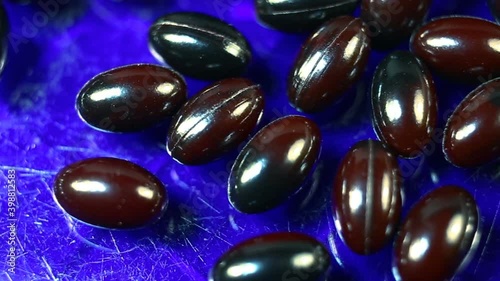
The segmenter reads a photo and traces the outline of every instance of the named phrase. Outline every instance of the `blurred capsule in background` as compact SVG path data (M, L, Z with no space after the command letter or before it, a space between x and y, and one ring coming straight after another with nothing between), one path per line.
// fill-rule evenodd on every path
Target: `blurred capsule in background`
M33 3L35 1L33 0L8 0L8 1L13 3L20 4L24 5Z
M361 6L361 17L367 26L367 31L372 40L372 47L375 49L387 49L395 47L404 41L409 39L414 29L423 22L427 14L432 1L430 0L412 0L398 1L376 0L363 0Z
M249 44L244 36L235 28L227 23L209 15L191 12L181 12L170 14L160 18L154 22L149 31L149 44L152 54L159 60L167 64L184 75L203 80L217 80L225 78L238 77L245 72L252 57L252 52Z
M6 10L5 9L2 3L0 1L0 75L3 71L6 63L8 50L8 34L10 29L9 26L9 21Z
M496 19L497 22L500 22L500 1L498 0L488 0L488 3L491 10L493 14Z

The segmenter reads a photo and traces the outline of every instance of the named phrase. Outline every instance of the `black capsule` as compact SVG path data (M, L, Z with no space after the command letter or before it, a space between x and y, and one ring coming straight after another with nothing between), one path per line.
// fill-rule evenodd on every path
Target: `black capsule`
M258 132L242 150L233 165L229 179L228 190L229 202L239 211L245 213L260 213L276 207L300 189L307 177L313 169L321 151L321 133L319 127L310 119L300 116L288 116L273 121Z
M382 140L398 154L404 157L414 157L420 154L423 147L431 141L436 123L438 112L436 92L432 76L423 63L410 52L406 51L395 51L385 58L377 68L374 75L372 87L372 97L373 123L378 136Z
M272 233L253 238L237 245L220 258L210 273L210 281L278 281L282 280L321 281L326 280L330 268L331 260L329 253L321 243L310 236L298 233Z
M342 15L348 15L352 14L360 0L282 0L278 1L262 0L256 0L257 13L260 21L269 26L284 31L297 31L310 30L316 28L324 22L332 18Z
M211 16L198 13L173 13L160 18L151 27L149 31L149 38L150 50L157 59L166 63L181 73L194 78L212 80L240 76L245 70L251 59L251 51L248 42L240 32L229 24Z

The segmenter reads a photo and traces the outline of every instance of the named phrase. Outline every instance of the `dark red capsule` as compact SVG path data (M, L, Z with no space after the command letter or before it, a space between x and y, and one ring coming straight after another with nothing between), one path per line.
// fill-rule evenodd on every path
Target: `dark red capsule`
M466 266L477 245L480 233L479 226L479 213L474 199L471 194L462 188L454 186L445 186L429 193L413 206L406 219L395 243L394 262L394 272L396 280L409 281L419 281L423 280L434 281L450 280L456 272Z
M296 31L310 30L316 28L327 20L343 15L352 14L360 0L282 0L278 1L266 0L256 0L257 13L260 20L267 25L277 29L291 32Z
M102 73L91 79L79 92L76 103L77 111L83 120L96 129L112 132L131 132L143 130L175 114L187 98L186 84L181 76L169 69L159 66L147 64L137 64L116 68Z
M457 16L441 18L430 22L420 28L412 38L411 47L413 52L419 57L429 66L443 75L460 80L474 82L482 81L488 78L500 76L500 26L492 22L477 18Z
M372 48L385 49L394 47L406 39L408 39L415 28L422 23L428 12L432 0L408 0L404 1L392 0L363 0L361 7L361 17L367 26L367 31L372 40Z
M257 125L263 112L264 104L263 94L259 86L248 80L240 78L222 80L210 86L199 93L185 104L176 115L171 125L168 135L167 150L174 159L184 164L192 165L206 163L219 157L225 152L235 148L239 144L248 138Z
M332 197L337 230L345 243L355 252L359 254L371 254L383 248L391 239L395 231L396 226L399 221L402 205L400 171L396 156L384 148L381 142L370 140L360 142L353 146L341 162L340 167L335 178Z
M228 192L229 201L237 211L245 213L259 213L272 209L286 200L300 188L312 170L321 150L321 133L319 128L314 122L307 118L299 116L287 116L274 121L259 131L242 150L233 165L229 179Z
M324 246L314 238L304 234L296 233L272 233L253 238L236 245L219 259L210 274L210 280L215 281L237 281L290 280L313 281L326 280L331 264L331 259L330 255Z
M500 158L500 79L495 79L485 83L474 90L461 102L449 119L446 126L443 142L443 150L448 161L457 166L470 168L480 166Z
M115 229L127 229L141 227L160 218L167 206L167 193L163 184L153 174L141 167L128 161L114 158L93 158L74 163L64 168L57 174L54 185L55 198L61 207L71 216L86 223L100 227Z
M357 81L364 70L369 56L370 46L370 41L363 22L359 19L348 16L341 16L326 23L315 32L305 43L296 61L289 79L288 88L288 97L291 104L299 110L306 112L317 112L329 106L335 101Z
M373 120L374 126L379 137L382 140L396 152L403 157L414 157L419 155L423 147L430 142L437 119L437 99L435 87L431 74L418 58L408 51L395 51L385 58L376 69L372 85L372 98Z

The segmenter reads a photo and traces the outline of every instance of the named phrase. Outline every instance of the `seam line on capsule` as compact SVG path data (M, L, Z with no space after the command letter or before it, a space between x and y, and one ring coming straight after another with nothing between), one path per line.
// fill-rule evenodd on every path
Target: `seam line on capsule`
M182 24L171 21L163 21L160 23L156 24L156 26L169 26L169 25L177 27L181 27L185 28L189 30L193 30L213 35L221 39L223 43L226 39L225 36L216 32L213 32L207 29L198 28L190 26L186 24ZM239 53L245 53L247 56L250 55L248 50L245 50L236 44L234 44L238 49ZM231 28L232 26L228 24ZM239 32L238 30L235 31ZM236 38L231 38L234 39Z
M295 98L295 103L297 106L300 97L305 86L306 82L312 82L317 80L315 79L311 79L312 74L321 60L326 56L323 53L315 63L313 69L312 67L312 71L308 73L307 78L308 79L300 79L303 81L299 83L299 87L297 87ZM335 44L340 37L352 24L356 19L352 19L331 41L327 44L325 45L329 48ZM331 61L326 64L325 68L328 68L332 63ZM316 50L320 48L317 48L313 50ZM300 68L299 71L300 73Z
M369 236L372 225L371 221L372 219L370 214L373 214L372 207L373 209L373 199L374 177L374 170L373 172L374 167L373 162L375 157L374 152L373 142L370 140L368 143L368 147L369 151L368 156L368 178L366 192L365 220L365 225L364 248L365 254L370 245Z
M324 9L328 9L335 8L342 5L351 3L356 2L351 0L350 0L342 2L318 7L300 9L298 10L287 10L268 13L264 13L264 15L281 15L296 14L306 12L319 11ZM268 4L269 2L270 1L266 0Z
M172 151L176 148L181 141L192 131L194 127L195 127L203 120L209 115L221 108L226 104L224 103L212 108L209 110L199 118L199 121L194 124L187 132L180 137L178 139L172 147ZM258 85L250 85L234 93L228 100L234 99L236 97L248 90L255 89L261 87ZM211 88L210 89L216 88L215 87L215 86ZM200 96L196 97L199 98L199 97Z

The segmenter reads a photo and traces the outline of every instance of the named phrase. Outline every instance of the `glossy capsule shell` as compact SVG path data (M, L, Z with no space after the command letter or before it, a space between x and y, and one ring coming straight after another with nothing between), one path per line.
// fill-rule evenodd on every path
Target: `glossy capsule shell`
M421 27L414 35L411 42L411 50L430 67L445 76L461 81L477 82L483 79L489 79L500 75L500 48L497 47L500 40L500 26L492 22L477 18L458 16L454 17L447 17L434 20Z
M397 280L408 281L419 281L423 280L434 281L450 280L459 271L467 265L478 243L480 234L479 225L479 212L474 199L470 193L461 187L453 186L445 186L432 191L426 195L413 206L404 222L394 246L394 272Z
M54 186L54 193L56 201L69 215L85 223L95 226L114 229L128 229L142 227L158 219L166 209L168 201L167 192L162 182L147 170L129 161L113 158L91 158L74 163L63 168L56 176Z
M289 79L288 88L288 97L291 104L297 109L304 112L315 112L323 110L337 100L359 79L365 68L370 53L370 40L367 35L365 26L360 19L347 16L341 16L326 23L315 32L305 43L296 61Z
M311 120L305 117L297 116L288 116L276 120L261 129L240 152L233 166L229 177L228 192L229 201L235 209L243 213L260 213L275 208L300 189L312 170L321 150L321 134L318 126Z
M419 155L422 148L431 141L432 134L436 125L438 111L436 91L432 77L429 71L423 63L411 53L406 51L395 51L385 58L376 69L372 84L372 103L374 127L379 137L383 141L397 153L404 157L414 157Z
M277 280L289 280L316 281L325 280L329 273L331 261L331 257L325 247L316 239L304 234L296 233L274 233L270 234L265 234L245 241L235 246L222 256L216 263L210 274L210 281L237 281L241 280L250 281Z
M172 157L181 163L189 165L204 164L219 157L224 153L234 148L250 136L257 126L264 109L264 99L263 94L259 86L248 80L240 78L230 78L218 82L203 90L186 103L180 110L172 122L168 133L167 150Z
M396 156L386 149L380 141L369 140L359 142L351 148L340 164L334 183L332 198L336 226L341 238L351 250L359 254L370 254L381 250L392 238L399 220L402 206L402 186L400 170Z
M326 21L333 18L343 15L351 15L359 3L359 0L283 0L279 1L267 0L255 0L259 20L266 25L279 30L294 32L299 31L310 30L316 28Z
M187 92L186 85L182 77L172 70L159 66L147 64L134 64L112 69L99 74L86 83L77 96L76 107L81 118L89 125L99 130L111 132L133 132L143 130L175 114L187 98Z
M489 81L483 84L471 92L458 106L448 120L444 133L443 146L443 150L448 161L459 167L472 168L483 165L500 158L500 78Z
M194 78L206 80L217 80L225 78L240 76L246 69L252 57L250 46L242 34L235 28L227 23L209 15L198 13L179 12L170 14L160 18L154 22L149 31L149 41L150 49L154 56L161 61L166 63L176 70L183 74Z
M394 47L404 40L409 38L415 28L423 22L427 14L432 1L430 0L414 0L398 1L376 0L363 0L361 6L361 17L366 24L368 33L372 40L372 47L376 49L386 49Z

